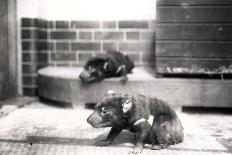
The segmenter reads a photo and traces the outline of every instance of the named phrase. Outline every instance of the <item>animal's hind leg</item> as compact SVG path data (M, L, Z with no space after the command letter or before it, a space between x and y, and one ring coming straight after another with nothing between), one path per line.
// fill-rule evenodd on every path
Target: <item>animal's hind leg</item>
M161 146L161 148L165 148L174 143L173 140L173 131L174 133L172 123L169 121L164 121L166 122L162 122L161 125L160 123L157 129L156 136L157 144Z
M173 123L169 116L164 115L160 115L156 120L153 125L152 132L152 145L151 149L153 149L157 150L166 148L170 145L173 144L173 138L174 130L172 129L176 128L173 126Z
M169 135L167 131L164 131L160 129L156 130L156 135L155 140L153 140L151 148L153 150L159 150L164 149L168 147L170 142L169 141Z

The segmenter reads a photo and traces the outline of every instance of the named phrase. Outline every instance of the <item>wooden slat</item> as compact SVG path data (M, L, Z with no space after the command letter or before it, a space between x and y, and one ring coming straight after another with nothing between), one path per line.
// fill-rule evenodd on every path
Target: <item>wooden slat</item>
M232 40L232 24L157 24L156 29L156 39L158 40L162 39L163 40L219 40Z
M232 59L203 59L179 58L171 58L163 57L165 58L157 57L156 61L157 65L156 71L159 73L175 73L188 74L213 74L228 73L232 73Z
M0 100L1 100L5 99L8 95L7 92L8 94L9 80L8 82L9 76L9 70L8 51L8 23L7 4L7 0L1 0L0 5L0 70L1 70L0 74L1 78L0 76L2 82L0 84Z
M157 0L157 4L158 6L161 5L232 5L232 1L230 0Z
M157 14L156 37L156 70L158 73L183 74L209 74L232 73L232 7L232 0L157 0Z
M156 44L156 56L160 56L165 57L165 56L170 57L195 57L216 58L214 57L225 58L232 57L232 41L228 42L224 42L204 41L157 41Z
M223 23L228 22L232 22L232 6L199 6L195 7L183 6L176 6L172 7L168 6L169 7L157 7L157 22L198 22L196 23L205 22L221 22Z

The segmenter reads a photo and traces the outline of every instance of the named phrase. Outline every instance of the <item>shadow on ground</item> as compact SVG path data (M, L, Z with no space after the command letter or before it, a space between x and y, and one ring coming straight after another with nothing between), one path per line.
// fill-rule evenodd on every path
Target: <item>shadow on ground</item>
M52 144L61 144L72 145L89 146L95 146L95 142L101 140L105 139L108 133L105 133L101 134L94 139L82 138L73 138L55 137L35 136L28 136L26 140L22 141L23 142L30 143L34 144L32 143ZM112 143L112 145L117 145L125 143L129 143L133 144L133 139L134 135L130 132L127 131L123 131ZM1 139L0 141L2 141ZM8 141L10 141L9 139ZM13 139L12 141L14 141Z

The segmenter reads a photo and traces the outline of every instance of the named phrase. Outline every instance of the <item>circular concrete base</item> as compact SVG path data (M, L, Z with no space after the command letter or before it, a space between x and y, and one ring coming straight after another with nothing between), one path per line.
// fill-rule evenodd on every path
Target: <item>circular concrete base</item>
M72 68L68 67L45 67L47 68L40 69L38 73L38 88L39 96L43 98L60 102L73 103L79 105L84 103L82 102L97 102L110 88L117 92L124 93L128 93L132 91L146 92L147 87L150 83L148 85L143 82L151 81L155 79L143 69L137 68L134 69L132 74L128 74L128 81L124 84L120 82L120 78L108 78L100 82L93 83L89 84L82 84L79 78L79 75L82 70L81 67Z
M71 85L72 81L78 81L79 79L79 77L78 77L81 71L81 68L77 68L59 67L45 67L47 68L40 69L38 73L38 90L39 96L43 98L60 102L63 102L72 103L72 98Z

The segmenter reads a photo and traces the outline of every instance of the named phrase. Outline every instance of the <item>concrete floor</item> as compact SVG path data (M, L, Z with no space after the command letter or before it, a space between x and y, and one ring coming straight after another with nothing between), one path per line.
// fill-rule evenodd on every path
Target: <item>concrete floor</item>
M133 148L133 134L125 131L115 140L111 146L105 147L98 147L94 146L95 141L104 138L110 129L93 129L86 121L87 116L93 111L86 109L73 109L57 107L46 105L37 101L35 101L30 104L20 109L13 110L7 115L0 118L0 154L5 155L15 154L24 155L39 154L43 155L58 154L62 155L71 154L113 154L127 154ZM142 154L190 154L202 154L206 155L211 154L223 154L227 155L232 153L232 114L230 115L210 113L186 113L178 111L178 114L182 122L185 129L185 138L183 143L172 146L167 149L156 151L149 149L149 145L146 145Z
M232 113L228 114L225 114L213 112L208 112L200 113L194 112L196 113L186 113L189 115L193 118L194 118L195 122L197 122L197 125L202 128L206 131L212 136L221 144L224 146L232 153Z

